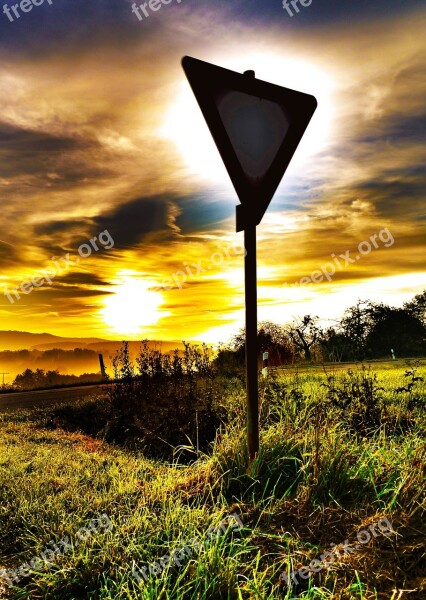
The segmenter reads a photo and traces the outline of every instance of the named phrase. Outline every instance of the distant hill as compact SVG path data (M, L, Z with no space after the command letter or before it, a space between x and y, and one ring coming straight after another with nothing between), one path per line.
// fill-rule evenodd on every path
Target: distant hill
M78 348L84 349L88 348L92 345L100 345L108 342L103 340L99 340L96 342L88 341L89 339L82 338L78 338L70 340L66 338L60 338L54 342L38 344L31 346L31 350L45 351L58 349L67 350L74 350ZM110 342L114 344L118 344L118 342Z
M64 350L87 349L100 353L114 353L122 347L122 341L113 341L101 340L93 341L83 338L77 339L70 341L57 341L49 343L38 344L29 348L32 350L47 351L49 350L60 349ZM172 351L176 348L183 349L182 342L178 341L167 342L157 341L147 341L149 348L161 349L165 353ZM140 349L141 341L129 341L129 347L132 352L136 352Z
M0 351L5 350L13 350L36 349L40 346L46 346L40 349L50 349L57 348L71 349L78 347L85 347L90 344L108 341L100 338L67 338L45 333L40 334L17 331L0 331ZM66 348L62 345L67 344Z
M122 341L114 341L97 338L68 338L45 333L39 334L15 331L0 331L0 370L6 373L5 381L9 383L19 374L28 368L32 369L59 370L60 374L75 375L79 376L85 373L97 373L99 369L99 363L98 354L102 352L108 373L112 375L112 360L116 353L122 347ZM181 341L148 341L149 348L158 349L165 353L169 353L176 349L183 350L183 345ZM130 353L133 359L137 356L141 345L141 341L130 341L129 346Z
M121 348L123 342L110 341L97 342L89 344L87 347L92 350L107 354L115 354L115 352ZM183 345L182 341L148 341L147 343L150 348L160 350L164 353L170 352L176 349L183 349ZM141 341L129 341L129 348L132 353L137 353L141 345ZM198 342L190 342L194 344Z
M90 349L97 352L114 353L122 346L122 341L115 341L98 338L72 338L57 336L46 333L37 334L33 333L16 331L0 331L0 351L33 350L45 351L54 349L73 350L77 348ZM152 348L156 348L160 349L164 352L169 352L177 348L182 349L182 341L148 341L148 345ZM140 346L140 341L131 341L130 346L133 351L137 351Z

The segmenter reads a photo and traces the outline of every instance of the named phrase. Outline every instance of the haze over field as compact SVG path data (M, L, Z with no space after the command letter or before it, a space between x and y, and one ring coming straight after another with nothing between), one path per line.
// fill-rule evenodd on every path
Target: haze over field
M59 370L61 374L78 376L87 373L100 373L98 353L102 353L108 375L113 376L112 360L121 346L121 342L92 338L66 338L49 334L35 334L26 332L8 331L0 331L0 371L6 371L5 382L10 383L20 373L27 369ZM164 352L172 352L175 348L183 349L182 342L177 341L162 342L147 342L150 348L160 349ZM140 349L141 343L136 341L129 344L129 348L132 356L136 356Z

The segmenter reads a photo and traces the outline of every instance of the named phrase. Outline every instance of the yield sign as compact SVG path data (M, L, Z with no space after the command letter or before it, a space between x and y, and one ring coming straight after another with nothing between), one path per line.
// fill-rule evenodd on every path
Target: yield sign
M317 101L313 96L256 79L253 70L242 74L190 57L183 57L182 65L215 142L227 169L241 203L237 210L237 231L259 224L290 162L317 107Z

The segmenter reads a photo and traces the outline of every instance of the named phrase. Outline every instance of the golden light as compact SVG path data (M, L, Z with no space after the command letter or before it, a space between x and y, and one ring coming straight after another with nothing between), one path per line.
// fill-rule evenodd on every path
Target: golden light
M140 333L142 328L156 324L161 317L166 315L158 309L163 302L163 296L161 292L151 290L154 284L150 283L145 280L126 275L117 286L113 295L112 295L105 300L105 305L101 311L101 316L106 325L116 332L125 334L136 335Z
M302 60L281 58L274 54L257 53L243 57L218 59L210 61L240 73L250 68L254 69L258 78L297 90L315 95L318 101L318 108L306 132L291 164L290 169L294 172L306 165L306 159L319 152L324 150L332 127L333 103L332 96L333 84L329 75L313 64ZM175 100L168 110L163 124L158 131L159 135L174 143L188 172L218 185L227 184L229 179L224 166L190 87L186 81L181 84Z

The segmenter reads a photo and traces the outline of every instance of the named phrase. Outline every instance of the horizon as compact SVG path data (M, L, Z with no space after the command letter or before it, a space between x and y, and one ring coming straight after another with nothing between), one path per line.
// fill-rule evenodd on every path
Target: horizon
M180 343L183 341L191 343L209 343L199 339L185 339L181 340L174 338L152 339L135 335L122 335L118 334L114 336L110 334L107 338L105 335L71 335L73 334L62 335L58 333L52 333L46 330L38 331L19 330L9 329L0 329L0 334L5 333L18 333L38 335L50 335L56 337L70 339L90 339L94 338L109 342L121 342L125 341L134 342L141 342L146 340L151 342ZM327 318L323 319L319 316L318 323L324 330L333 325L331 323L338 323L344 315L346 310L354 306L359 302L367 302L371 299L358 297L351 304L344 308L342 312L331 319ZM301 312L287 321L281 323L267 319L258 320L259 327L264 322L274 323L280 327L285 327L290 325L299 317L304 316ZM420 294L425 291L425 286L419 286L419 291L412 296L405 298L398 304L392 304L382 303L393 309L402 309L404 304L408 301L413 299L416 294ZM231 332L227 339L220 340L216 343L211 341L211 344L216 345L222 343L229 343L235 335L244 329L244 323L241 323ZM371 301L380 304L382 301ZM312 314L311 316L317 316Z

